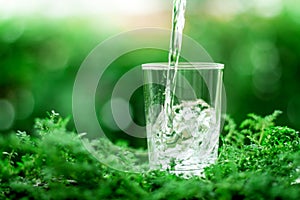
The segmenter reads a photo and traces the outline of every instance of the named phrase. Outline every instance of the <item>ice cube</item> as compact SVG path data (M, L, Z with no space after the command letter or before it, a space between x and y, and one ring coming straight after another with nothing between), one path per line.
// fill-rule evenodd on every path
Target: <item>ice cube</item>
M215 161L217 153L218 137L219 130L218 129L218 125L215 120L215 110L204 101L200 99L195 101L183 101L179 104L172 107L171 116L167 117L164 111L160 113L156 121L152 126L152 135L149 140L151 148L150 157L150 165L152 168L171 169L179 171L184 170L199 170ZM171 120L171 124L168 124ZM217 141L211 141L212 139Z

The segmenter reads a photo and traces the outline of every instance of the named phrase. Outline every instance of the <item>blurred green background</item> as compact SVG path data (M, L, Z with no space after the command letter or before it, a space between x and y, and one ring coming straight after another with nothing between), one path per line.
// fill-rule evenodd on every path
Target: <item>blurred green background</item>
M171 0L118 1L114 0L110 3L106 1L77 1L52 2L45 4L34 1L28 1L20 5L15 1L6 2L0 0L0 125L0 131L4 133L13 130L31 130L34 118L45 116L47 111L55 110L63 116L72 116L72 88L77 71L88 53L98 44L113 35L136 28L153 26L171 29ZM277 110L282 110L283 114L279 119L279 124L289 126L296 129L300 129L300 4L292 0L243 1L231 0L226 1L216 0L207 1L187 0L187 4L185 34L193 38L203 46L216 62L225 63L224 79L227 97L227 113L239 122L249 113L254 113L265 115ZM103 98L97 99L97 110L99 114L99 121L103 124L105 131L114 134L120 132L112 120L110 110L107 105L113 86L121 75L140 62L159 61L167 61L167 54L163 53L140 52L121 58L113 63L115 67L107 71L107 77L101 82L107 86L107 90L99 92L106 94ZM144 124L142 91L140 88L132 99L132 113L134 120L140 124ZM69 127L74 130L74 125L70 123ZM116 6L117 2L122 5Z

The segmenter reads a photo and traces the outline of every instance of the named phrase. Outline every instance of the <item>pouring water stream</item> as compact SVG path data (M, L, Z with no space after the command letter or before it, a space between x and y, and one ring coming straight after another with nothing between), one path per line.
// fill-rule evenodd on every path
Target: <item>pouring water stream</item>
M182 36L185 23L185 15L184 17L186 6L186 0L174 0L173 4L172 25L172 30L171 34L169 54L168 63L168 67L166 79L165 98L165 103L164 107L165 111L165 116L169 117L168 118L168 123L166 123L166 133L169 128L170 123L169 123L171 116L171 112L173 104L173 97L175 93L176 83L176 78L179 59L181 50L182 40Z

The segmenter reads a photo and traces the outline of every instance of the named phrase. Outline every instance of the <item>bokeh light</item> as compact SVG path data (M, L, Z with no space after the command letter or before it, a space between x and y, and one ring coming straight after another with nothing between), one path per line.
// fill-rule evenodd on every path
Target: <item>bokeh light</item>
M121 32L143 27L151 27L171 28L172 1L150 0L113 0L109 1L99 0L86 1L82 0L53 1L47 0L0 0L0 97L1 101L0 114L1 129L7 131L11 129L18 130L30 130L34 118L46 116L46 111L55 110L64 116L72 116L72 88L77 71L84 59L95 46L106 39ZM238 121L244 119L247 113L269 114L275 110L283 110L278 123L300 129L299 113L300 79L300 28L300 4L293 0L269 0L263 1L229 0L225 2L220 0L189 0L187 4L185 34L193 38L203 46L216 62L225 63L224 79L227 95L227 112ZM109 132L119 132L120 130L113 117L109 98L114 85L121 76L136 65L137 59L140 63L154 60L163 62L167 62L167 55L149 55L143 52L138 55L129 56L117 62L101 83L107 90L100 91L102 96L97 99L96 109L99 116L99 120ZM141 104L143 99L140 94L136 94L130 106L134 114L133 119L138 122L144 117ZM117 117L122 127L128 126L129 121L128 116L120 112ZM119 99L118 105L125 106L124 102ZM133 41L127 41L123 45Z
M0 99L0 109L1 107L0 114L0 130L5 130L9 129L13 125L15 118L15 111L13 106L8 100L4 99Z

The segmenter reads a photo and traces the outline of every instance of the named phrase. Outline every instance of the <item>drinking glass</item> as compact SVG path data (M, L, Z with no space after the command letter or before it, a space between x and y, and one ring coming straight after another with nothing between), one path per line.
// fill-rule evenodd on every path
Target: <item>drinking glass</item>
M144 91L146 122L146 128L150 169L166 170L176 174L191 175L199 175L203 174L203 169L216 161L218 154L218 146L220 130L221 112L222 90L223 83L222 81L224 64L216 63L179 63L176 69L173 67L169 67L168 63L150 63L142 65L144 77ZM169 108L165 102L168 98L172 105ZM167 77L171 79L167 85ZM171 92L166 92L167 86Z

